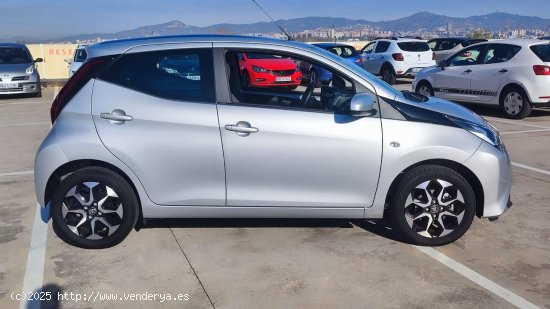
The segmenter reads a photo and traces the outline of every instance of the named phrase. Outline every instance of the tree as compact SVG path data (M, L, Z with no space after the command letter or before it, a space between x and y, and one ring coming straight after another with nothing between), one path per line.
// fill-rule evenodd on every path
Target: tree
M490 39L492 35L491 34L491 33L484 30L485 29L479 28L481 29L476 29L470 36L475 39Z

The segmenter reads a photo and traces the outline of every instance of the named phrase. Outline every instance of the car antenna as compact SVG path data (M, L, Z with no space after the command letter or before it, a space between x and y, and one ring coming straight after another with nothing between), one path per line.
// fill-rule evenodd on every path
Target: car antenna
M287 39L287 40L291 41L292 39L288 32L275 21L269 13L260 6L261 5L257 3L256 0L251 0L261 11L268 16L275 25L286 35Z

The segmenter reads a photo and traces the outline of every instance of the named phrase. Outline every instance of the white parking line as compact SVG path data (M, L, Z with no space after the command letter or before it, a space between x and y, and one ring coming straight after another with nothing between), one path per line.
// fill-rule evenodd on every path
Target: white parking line
M461 264L433 248L427 247L414 246L415 248L463 276L482 287L519 308L539 308L539 307L516 294L508 290L485 277L469 268Z
M487 119L492 121L510 124L521 125L523 126L537 128L542 129L546 129L550 130L550 127L543 126L530 124L531 123L527 123L520 121L514 121L504 120L496 118L488 117L484 117Z
M47 223L43 222L41 214L41 206L37 203L34 221L32 231L31 241L28 254L26 268L21 292L26 293L33 292L39 294L42 290L46 249L48 227ZM28 308L40 308L40 301L32 301L26 302L27 298L21 298L19 309Z
M37 125L52 124L49 122L31 122L27 123L22 123L4 124L0 125L0 127L20 126L31 125Z
M28 171L15 172L1 173L0 172L0 177L14 176L25 175L33 174L35 172L31 170Z
M550 175L550 171L544 170L539 168L533 167L519 163L515 162L512 162L512 165L517 167L529 170L547 175Z
M535 129L537 130L533 130L515 131L510 131L500 132L500 136L501 135L517 134L528 133L543 132L550 131L550 129Z

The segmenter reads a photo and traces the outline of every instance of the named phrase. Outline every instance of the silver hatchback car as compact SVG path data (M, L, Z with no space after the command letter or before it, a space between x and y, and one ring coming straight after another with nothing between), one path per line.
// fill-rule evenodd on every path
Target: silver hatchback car
M121 242L139 220L162 218L337 218L358 219L391 217L394 228L407 242L424 245L443 245L456 240L466 232L475 217L497 218L510 207L511 170L509 157L496 129L468 109L447 101L396 90L356 65L320 48L297 42L238 36L175 36L105 42L88 47L88 59L59 93L51 108L52 127L38 151L35 164L35 184L38 201L44 207L50 207L55 231L67 243L86 248L104 248ZM310 65L329 71L329 79L321 81L302 79L301 68ZM249 61L241 61L243 52Z
M40 77L36 65L37 62L43 62L42 58L33 59L30 52L25 45L13 43L0 43L0 96L12 94L29 94L37 97L41 96L41 88Z

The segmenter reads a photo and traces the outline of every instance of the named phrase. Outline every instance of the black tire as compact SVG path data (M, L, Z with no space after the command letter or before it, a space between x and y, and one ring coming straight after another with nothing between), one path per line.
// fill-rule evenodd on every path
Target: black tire
M135 225L138 217L139 203L134 191L127 181L118 174L108 169L100 167L86 167L71 174L61 181L55 190L52 200L52 217L54 230L61 239L70 244L78 247L90 249L99 249L113 246L123 241ZM75 222L80 221L82 217L81 213L63 215L64 202L73 210L83 212L85 217L92 218L91 212L92 204L86 206L89 210L85 211L82 204L85 200L86 190L92 193L108 195L107 190L102 191L101 186L110 188L119 196L106 199L102 207L113 207L108 214L106 208L95 207L95 215L99 220L102 216L103 221L86 220L82 226L75 228L80 235L78 235L69 228L69 221ZM79 195L82 199L77 199L75 195L66 198L69 191L76 187L84 190ZM97 181L97 191L82 184ZM94 222L95 230L103 235L91 233L89 222ZM87 235L97 237L104 237L100 239L87 239L83 236ZM111 211L117 211L122 207L122 216ZM112 227L117 227L112 234L108 235ZM113 224L110 228L102 222ZM94 201L90 194L88 202ZM104 204L108 201L114 200L111 204ZM101 213L102 208L105 213Z
M390 67L392 66L386 65L382 68L382 69L380 73L382 80L391 85L394 85L396 81L397 78L394 72L393 68Z
M525 91L521 88L516 86L508 88L501 92L500 99L500 108L508 118L515 119L522 119L527 117L531 114L532 110L532 106ZM512 101L507 101L509 99Z
M415 90L416 94L427 95L423 92L427 92L430 94L427 96L434 96L434 92L433 88L429 82L425 81L421 81L417 86ZM424 87L424 91L423 89Z
M394 230L410 243L428 246L439 246L453 242L462 236L469 228L474 218L476 211L476 202L473 190L465 178L455 171L446 167L435 165L424 165L412 169L405 174L397 186L393 194L388 211ZM443 200L448 192L450 205L442 206L438 197L436 204L429 203L431 194L438 195L441 191ZM413 200L418 202L406 205L409 195L413 196L413 192L417 197ZM453 185L443 190L440 181L446 182ZM426 203L426 207L417 206L423 198ZM427 183L426 190L416 188ZM463 203L458 199L459 193L462 197ZM450 207L446 211L442 211L442 207ZM456 195L456 199L450 198L452 194ZM408 214L411 222L411 226L407 220ZM433 223L434 215L438 221ZM418 234L425 233L431 237ZM430 193L433 187L435 192Z

